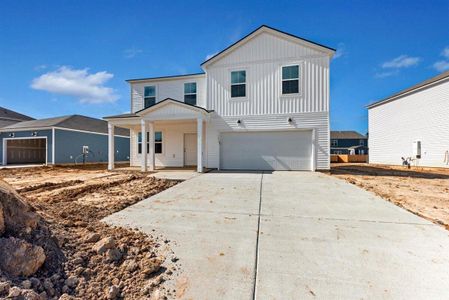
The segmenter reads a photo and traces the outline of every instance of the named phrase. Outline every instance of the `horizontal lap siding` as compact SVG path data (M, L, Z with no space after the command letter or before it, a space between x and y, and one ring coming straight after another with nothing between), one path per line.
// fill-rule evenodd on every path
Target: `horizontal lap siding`
M411 157L413 153L413 142L420 139L422 143L422 158L417 163L422 166L449 167L444 161L446 151L449 151L449 140L448 136L449 128L449 81L409 95L379 106L369 109L369 159L370 163L392 164L401 164L401 157Z
M55 129L55 160L57 164L68 163L79 163L83 161L82 154L82 150L83 146L88 146L91 153L87 156L86 161L89 162L108 162L108 136L104 134L98 134L74 131ZM130 156L129 154L130 150L130 139L126 137L121 137L115 136L115 161L128 161Z
M251 131L295 130L312 129L316 129L316 155L317 153L316 165L317 169L329 169L329 121L327 112L322 113L301 113L285 115L272 115L254 116L232 117L222 117L217 116L210 120L207 125L207 158L206 163L209 168L219 168L219 138L221 132L242 131L240 132ZM288 123L288 117L292 118L292 123ZM236 121L241 120L240 126Z

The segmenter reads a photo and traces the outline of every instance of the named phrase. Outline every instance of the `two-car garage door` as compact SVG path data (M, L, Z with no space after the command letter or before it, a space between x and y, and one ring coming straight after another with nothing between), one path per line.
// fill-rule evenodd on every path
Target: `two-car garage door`
M246 170L313 170L313 145L312 130L307 131L280 131L258 132L241 132L221 133L220 145L221 169Z

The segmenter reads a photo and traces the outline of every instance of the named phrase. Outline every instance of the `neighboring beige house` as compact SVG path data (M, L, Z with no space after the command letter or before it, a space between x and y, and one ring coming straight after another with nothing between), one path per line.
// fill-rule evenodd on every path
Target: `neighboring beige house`
M373 163L398 165L403 163L401 158L409 159L412 165L438 167L449 167L449 70L439 75L411 87L385 99L368 105L369 137L369 162Z
M196 166L199 173L205 168L253 170L329 170L329 63L336 50L266 26L262 26L201 64L204 73L128 80L131 87L131 114L104 117L109 123L109 135L113 136L115 125L131 129L131 166L141 166L142 170L166 167ZM113 155L109 156L109 169L114 167ZM115 146L111 137L109 150L112 154Z

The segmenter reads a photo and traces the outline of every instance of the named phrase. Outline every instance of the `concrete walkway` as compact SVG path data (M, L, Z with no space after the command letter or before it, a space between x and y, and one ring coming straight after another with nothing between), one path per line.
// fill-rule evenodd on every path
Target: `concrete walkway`
M109 217L105 220L111 224L138 227L149 234L154 229L174 242L173 249L180 260L183 272L179 279L182 291L179 296L183 299L414 299L449 299L449 232L350 184L323 174L306 172L242 173L214 172L195 177Z

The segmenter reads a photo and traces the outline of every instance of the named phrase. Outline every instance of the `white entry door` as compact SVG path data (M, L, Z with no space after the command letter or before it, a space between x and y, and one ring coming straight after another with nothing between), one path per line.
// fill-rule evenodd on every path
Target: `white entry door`
M197 164L197 134L193 133L189 134L184 134L184 165L187 166L196 166Z
M261 170L312 170L313 166L312 161L313 153L312 130L309 131L284 131L231 133L221 133L221 148L220 146L221 166L222 169Z

